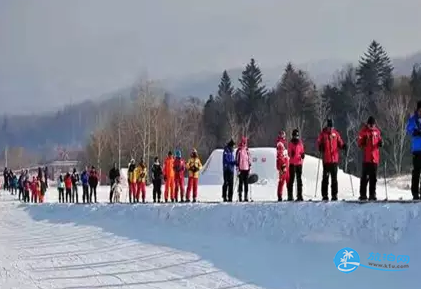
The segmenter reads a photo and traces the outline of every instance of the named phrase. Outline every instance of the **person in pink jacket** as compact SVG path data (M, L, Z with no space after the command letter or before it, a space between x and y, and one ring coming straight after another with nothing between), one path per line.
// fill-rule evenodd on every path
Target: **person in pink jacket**
M303 161L305 156L305 152L303 143L300 138L298 129L294 129L292 133L292 138L288 146L288 155L290 159L289 170L289 180L287 185L288 197L288 201L293 201L293 191L295 176L297 180L297 201L303 201L302 190L302 169Z
M236 163L237 169L239 176L239 184L238 189L239 199L240 203L243 199L242 198L243 186L244 188L244 201L248 203L248 180L250 172L251 166L251 159L249 150L247 144L247 138L242 137L241 141L236 152Z

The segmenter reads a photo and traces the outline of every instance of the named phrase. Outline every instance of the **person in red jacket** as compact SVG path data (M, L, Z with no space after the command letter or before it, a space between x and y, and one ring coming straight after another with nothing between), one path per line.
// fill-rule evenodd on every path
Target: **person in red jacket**
M305 156L305 152L303 142L300 140L299 131L298 129L294 129L292 133L292 138L288 145L288 155L290 160L289 165L289 180L287 185L288 193L288 200L291 201L293 200L293 191L295 176L297 179L297 201L303 201L302 190L303 185L302 180L302 170L303 160Z
M360 130L358 140L358 146L363 149L363 158L362 175L360 181L360 200L367 200L367 186L369 182L369 200L376 200L376 194L377 172L379 162L380 158L380 153L379 148L383 146L382 140L381 133L376 124L374 117L370 116L368 119L367 124Z
M70 202L73 200L71 199L72 193L72 179L70 173L68 172L65 176L64 180L65 186L65 195L66 203Z
M185 192L184 185L184 181L185 175L184 177L186 166L185 161L181 156L181 152L182 151L178 150L174 153L176 157L174 161L175 183L175 188L174 195L173 199L177 202L178 202L178 194L180 191L180 198L181 202L184 202Z
M288 169L289 163L288 151L285 148L284 144L280 141L277 144L277 157L276 166L279 174L278 183L277 194L278 198L278 202L282 201L283 189L283 188L288 181L289 179L289 173Z
M322 199L327 202L328 196L329 174L331 177L331 191L332 201L337 201L338 187L337 177L339 158L339 150L341 149L346 150L347 146L343 140L340 134L333 126L333 120L328 118L327 123L327 127L324 128L318 137L317 141L317 145L319 150L323 157L323 169L321 190L322 192Z

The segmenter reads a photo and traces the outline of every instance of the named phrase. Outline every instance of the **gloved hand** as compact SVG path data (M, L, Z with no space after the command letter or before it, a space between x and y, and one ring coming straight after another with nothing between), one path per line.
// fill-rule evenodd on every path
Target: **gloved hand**
M378 146L381 147L383 146L383 142L381 139L378 143Z
M301 155L302 160L303 159L305 158L305 154L303 152Z
M412 135L415 136L421 136L421 130L415 130Z

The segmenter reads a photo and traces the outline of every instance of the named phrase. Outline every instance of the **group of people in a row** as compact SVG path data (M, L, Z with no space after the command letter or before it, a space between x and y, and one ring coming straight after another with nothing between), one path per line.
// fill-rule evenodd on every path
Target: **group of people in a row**
M278 135L276 142L277 153L276 158L276 168L279 174L277 193L278 201L283 201L283 190L286 184L287 192L287 201L294 201L293 192L294 182L297 181L297 192L296 201L303 201L303 184L302 180L303 164L305 156L305 148L300 136L298 129L294 129L289 142L287 141L285 132L281 131ZM234 154L234 148L235 144L233 140L228 143L224 149L223 158L223 169L224 183L222 189L222 197L224 201L232 202L234 186L234 176L236 170L239 181L238 188L238 197L240 201L248 201L248 183L251 167L251 157L247 145L247 139L243 137L237 149ZM334 128L332 119L327 119L327 125L320 133L317 140L317 147L320 153L323 164L322 183L321 188L322 200L329 201L328 194L329 176L331 179L331 200L338 200L338 182L337 178L340 150L347 150L347 145L343 140L339 132ZM376 200L377 169L379 162L379 149L382 145L382 140L380 131L376 125L374 117L369 117L367 122L363 127L359 133L358 140L358 144L364 151L363 167L360 186L360 200L367 200L367 186L369 182L369 200ZM244 197L242 194L244 188Z
M43 203L45 194L48 187L47 175L45 173L46 170L44 170L44 175L41 168L39 168L38 176L30 176L28 170L22 170L19 175L19 177L9 169L5 168L3 175L4 177L4 189L11 192L12 196L18 194L18 198L24 202Z
M59 203L79 203L79 190L78 188L81 184L82 188L82 203L90 203L94 202L97 203L97 187L99 183L99 177L96 169L93 165L90 170L86 167L80 175L74 167L72 174L69 172L64 175L60 174L57 181L57 187L59 195Z
M153 202L161 202L161 197L162 193L161 188L164 182L164 202L184 202L197 201L199 172L202 168L202 164L196 149L193 149L187 161L182 158L181 151L177 150L174 157L172 151L169 151L162 165L156 156L150 172L153 188ZM128 170L129 202L132 203L145 202L146 196L146 185L148 177L148 170L147 166L143 160L139 161L137 166L133 158L129 163ZM109 178L111 182L110 197L110 202L114 201L114 194L116 190L121 190L119 185L120 174L115 164L109 173ZM188 173L188 180L187 189L185 190L184 178L186 170Z

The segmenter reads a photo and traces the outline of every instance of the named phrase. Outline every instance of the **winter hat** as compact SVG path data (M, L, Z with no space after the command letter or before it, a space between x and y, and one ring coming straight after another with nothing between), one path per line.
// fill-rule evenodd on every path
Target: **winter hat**
M327 127L332 128L333 126L333 120L331 119L327 119Z
M227 144L228 147L234 147L235 143L233 139L231 139Z
M154 160L155 163L159 163L159 158L157 157L155 157Z
M180 150L176 150L175 155L177 158L181 158L181 151Z
M298 129L294 129L292 132L292 137L295 138L299 138L299 130Z
M375 118L373 116L369 116L368 121L367 119L367 124L370 125L374 125L375 123Z

